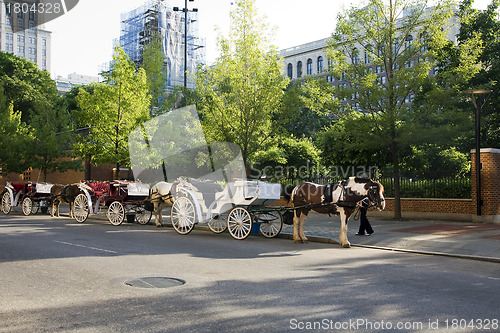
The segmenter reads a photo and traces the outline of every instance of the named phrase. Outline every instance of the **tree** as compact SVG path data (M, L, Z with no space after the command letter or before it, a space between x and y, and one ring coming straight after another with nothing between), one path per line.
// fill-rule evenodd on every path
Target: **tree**
M10 172L14 172L21 173L27 169L29 160L26 147L30 145L32 137L25 123L21 122L21 112L17 111L14 111L13 103L9 101L4 93L4 88L0 83L0 146L3 149L0 149L0 175L6 174Z
M463 0L460 5L459 17L461 21L460 32L457 36L458 47L450 46L444 49L441 65L443 69L439 75L443 85L453 87L457 93L450 100L449 107L458 108L469 112L469 126L464 129L465 134L462 141L463 150L468 152L470 148L474 147L474 139L473 128L474 120L473 115L475 111L470 100L470 97L462 92L474 89L488 89L493 91L490 95L478 97L481 103L486 100L481 118L481 142L490 147L500 147L500 127L498 126L500 119L499 105L500 101L500 87L497 80L500 75L500 21L498 16L499 0L493 0L486 10L477 10L472 8L473 0ZM474 65L474 71L465 72L469 75L456 75L464 71L463 61L464 57L463 52L457 52L467 48L472 48L470 52L477 56L469 58L471 65L464 68L467 70Z
M446 0L439 1L429 8L426 2L415 1L369 0L367 5L361 8L353 7L339 14L337 26L329 44L329 56L333 62L332 74L345 80L345 84L337 86L335 92L339 99L346 99L343 108L345 112L360 110L369 116L358 121L367 123L368 128L364 125L360 127L366 132L358 132L356 138L359 145L374 144L390 153L395 197L394 218L401 219L400 192L399 182L401 154L410 147L425 142L441 134L446 128L450 128L449 117L435 109L418 109L410 107L412 98L420 92L436 62L438 53L447 43L445 22L449 22L452 12L451 3Z
M289 79L282 76L281 63L276 48L271 46L268 39L267 26L258 18L254 0L243 0L237 2L236 8L231 12L231 31L229 38L219 37L218 42L221 53L214 66L200 68L196 75L197 106L201 113L205 131L210 141L222 141L231 142L239 145L248 171L249 162L253 160L255 155L265 144L270 143L278 130L272 123L273 116L279 109Z
M4 87L4 93L8 101L12 102L14 110L21 112L22 121L29 124L31 115L53 107L55 102L58 98L55 82L50 77L49 72L39 70L36 64L23 58L20 58L9 53L0 52L0 80Z
M43 175L43 181L47 182L47 173L56 171L63 172L69 169L76 170L81 167L81 160L73 159L72 156L71 146L75 138L75 135L72 130L71 125L72 121L67 109L63 103L59 103L54 107L50 108L41 113L33 114L30 129L34 137L32 144L29 147L31 166L40 170Z
M142 67L144 68L146 75L149 93L151 97L150 106L150 115L152 116L156 113L161 113L163 104L164 96L163 96L166 86L166 69L164 65L164 61L165 57L163 51L163 46L159 35L155 35L152 39L144 48L143 57L143 63Z
M111 70L102 74L105 79L105 83L93 83L86 89L80 88L77 98L78 105L82 111L77 114L82 123L90 127L90 134L74 147L81 156L91 156L93 165L108 163L115 164L118 173L121 166L130 165L128 150L128 136L133 129L149 118L149 107L150 97L147 86L146 75L143 69L135 70L134 63L130 61L123 49L119 46L115 48Z

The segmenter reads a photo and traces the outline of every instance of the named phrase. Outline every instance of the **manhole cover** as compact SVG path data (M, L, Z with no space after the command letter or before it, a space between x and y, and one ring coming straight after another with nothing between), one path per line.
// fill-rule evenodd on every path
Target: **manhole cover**
M177 286L184 285L186 282L180 279L163 277L147 277L126 281L125 284L129 286L141 288L169 288Z

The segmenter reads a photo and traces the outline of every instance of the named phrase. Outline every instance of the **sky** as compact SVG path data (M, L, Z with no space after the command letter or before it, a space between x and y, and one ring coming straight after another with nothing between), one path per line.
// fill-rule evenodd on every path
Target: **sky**
M46 24L44 29L52 31L52 44L51 73L53 78L59 75L65 77L71 73L98 76L99 66L110 61L113 49L113 39L120 37L120 14L136 8L143 4L145 0L80 0L75 8L62 16ZM338 12L347 6L363 4L362 0L255 0L259 16L264 16L267 23L275 28L274 45L282 49L329 37L335 28L335 20ZM218 56L217 38L220 33L227 35L229 28L229 16L234 0L195 0L187 3L189 9L198 8L200 36L206 38L207 45L206 54L208 63L212 63ZM483 8L491 1L487 0L475 0L475 7ZM184 0L169 0L172 6L184 7Z

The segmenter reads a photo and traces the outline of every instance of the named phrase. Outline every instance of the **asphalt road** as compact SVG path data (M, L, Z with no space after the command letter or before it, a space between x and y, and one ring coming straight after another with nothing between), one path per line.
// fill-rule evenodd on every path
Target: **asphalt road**
M359 248L342 249L339 245L313 243L296 244L286 239L268 239L254 235L243 241L234 240L227 234L220 235L196 230L185 236L178 235L170 228L158 229L151 225L126 224L115 227L103 221L90 220L81 225L68 218L53 219L38 215L27 217L16 214L0 217L0 332L285 332L294 331L369 332L452 332L499 331L500 305L500 264ZM185 280L185 285L168 288L140 288L127 285L126 281L147 277L167 277Z

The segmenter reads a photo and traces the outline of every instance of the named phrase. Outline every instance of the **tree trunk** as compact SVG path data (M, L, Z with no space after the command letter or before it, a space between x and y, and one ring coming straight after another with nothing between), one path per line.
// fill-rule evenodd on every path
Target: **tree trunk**
M391 150L392 156L393 168L394 190L394 219L400 220L402 216L401 215L401 205L400 182L399 159L399 155L397 147L397 143L393 141Z
M91 158L92 157L88 156L85 161L85 174L84 176L85 180L91 180Z

